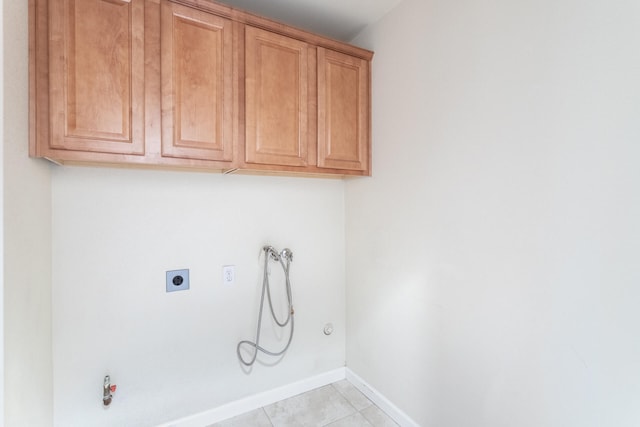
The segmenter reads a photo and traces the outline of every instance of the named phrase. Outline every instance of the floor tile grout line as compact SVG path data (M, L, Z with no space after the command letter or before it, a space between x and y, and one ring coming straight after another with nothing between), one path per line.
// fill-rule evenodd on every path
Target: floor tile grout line
M266 407L262 407L260 408L265 415L269 423L272 427L276 427L275 426L271 418L268 414L265 408Z
M354 408L354 411L356 412L349 414L343 416L343 417L336 419L324 424L321 426L319 427L325 427L331 425L331 424L339 421L354 415L355 414L359 412ZM352 407L354 406L352 405L351 405ZM348 403L350 404L349 401Z
M351 403L334 385L334 383L329 384L329 385L336 394L343 398L346 403L356 412L358 412L357 410ZM319 427L325 427L331 424L332 423L339 421L349 416L353 415L353 413L344 416L340 418L336 419L324 424Z
M355 412L359 412L358 410L351 402L338 388L334 386L334 383L331 383L330 385L333 389L339 395L353 408Z
M362 408L362 411L370 406L375 405L371 399L370 399L359 390L350 382L346 379L342 381L346 381L355 391L363 396L369 403L365 408ZM332 383L330 384L334 389L348 401L348 403L352 405L357 412L361 412L361 410L355 407L355 406L351 401L339 388L335 386L336 383Z
M335 386L335 382L328 385L330 385L337 394L341 396L347 403L347 404L353 408L354 412L332 421L319 427L326 427L330 425L339 421L355 415L356 414L360 414L370 425L371 423L361 412L361 411L356 408L345 394L341 392L339 388ZM370 403L373 404L373 402ZM367 408L370 406L370 404Z

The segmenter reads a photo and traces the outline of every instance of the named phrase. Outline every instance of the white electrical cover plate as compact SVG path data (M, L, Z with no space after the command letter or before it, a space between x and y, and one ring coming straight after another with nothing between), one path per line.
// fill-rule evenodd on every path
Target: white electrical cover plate
M225 265L227 266L223 266L223 283L227 285L233 285L235 281L235 266L233 265Z

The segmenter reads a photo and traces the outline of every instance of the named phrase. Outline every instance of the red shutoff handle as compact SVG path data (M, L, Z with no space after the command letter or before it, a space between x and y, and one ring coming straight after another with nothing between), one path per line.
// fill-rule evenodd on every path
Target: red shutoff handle
M110 386L110 390L113 394L116 390L117 386L115 385L112 385Z

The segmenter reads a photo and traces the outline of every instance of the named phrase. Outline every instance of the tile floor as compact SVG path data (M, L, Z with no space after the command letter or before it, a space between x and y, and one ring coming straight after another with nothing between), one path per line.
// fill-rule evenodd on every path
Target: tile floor
M208 427L305 427L309 426L322 427L326 426L335 427L397 427L396 423L357 389L345 379L278 402L242 415L214 424Z

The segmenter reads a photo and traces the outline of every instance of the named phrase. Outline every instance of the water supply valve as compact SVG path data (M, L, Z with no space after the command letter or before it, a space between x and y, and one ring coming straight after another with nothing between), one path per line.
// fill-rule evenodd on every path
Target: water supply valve
M104 377L103 390L103 404L104 406L108 406L112 403L113 393L115 393L117 387L115 384L111 384L109 375L108 375Z

